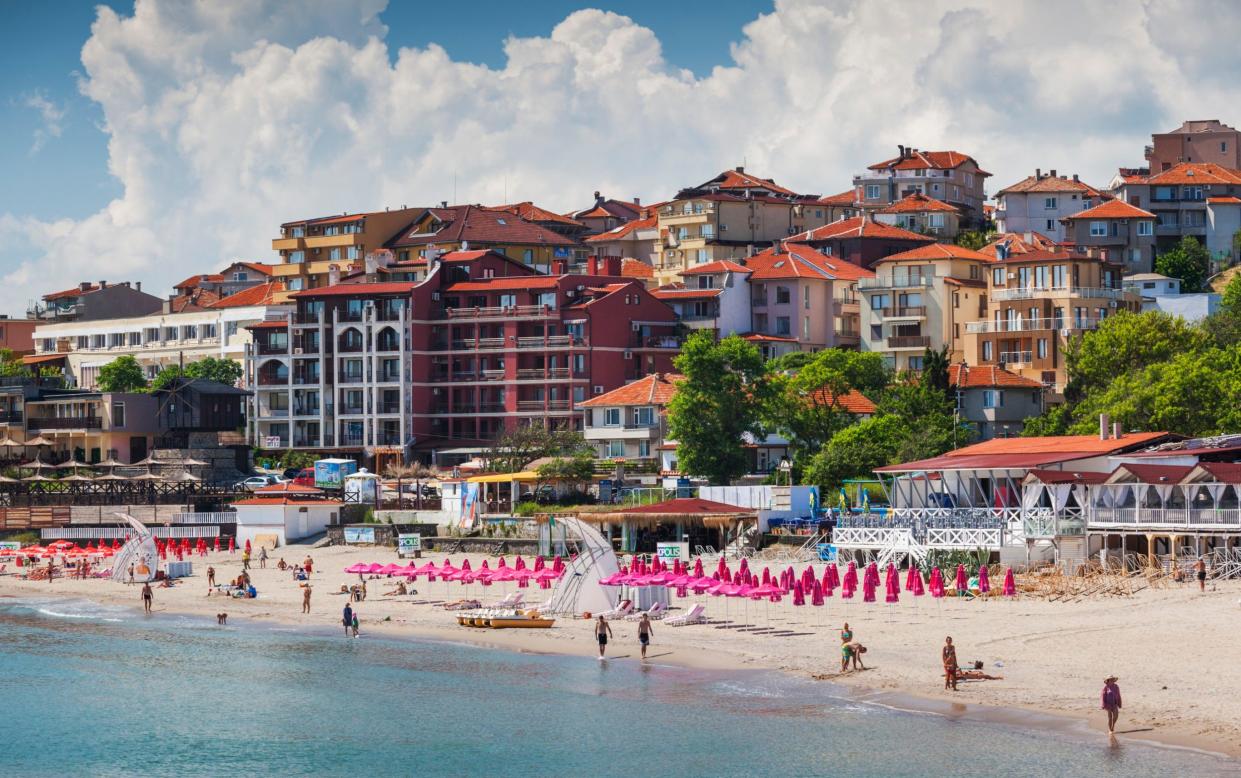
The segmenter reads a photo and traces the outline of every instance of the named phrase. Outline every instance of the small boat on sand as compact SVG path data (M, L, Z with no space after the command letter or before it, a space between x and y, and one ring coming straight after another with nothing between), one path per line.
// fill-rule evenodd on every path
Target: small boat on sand
M480 609L471 611L462 611L456 615L459 625L498 629L507 628L549 628L554 625L556 619L544 617L535 609L522 610L510 609Z

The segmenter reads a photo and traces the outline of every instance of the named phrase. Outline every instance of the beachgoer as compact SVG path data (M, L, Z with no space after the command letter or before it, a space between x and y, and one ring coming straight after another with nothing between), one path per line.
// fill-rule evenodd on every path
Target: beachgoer
M599 660L605 659L605 653L607 642L612 633L610 625L601 614L596 621L595 629L599 652Z
M840 633L842 657L841 658L841 673L846 672L853 657L853 651L852 646L853 638L853 634L848 623L845 622Z
M365 600L367 596L367 588L366 583L367 582L363 581L360 592L360 596L361 600Z
M353 611L350 605L347 603L343 610L343 616L342 620L345 630L346 637L348 637L353 623Z
M960 680L1003 680L1004 677L994 676L984 673L977 669L971 670L962 670L958 669L956 677Z
M653 634L653 628L648 614L644 612L638 626L638 639L640 644L641 658L645 660L650 639Z
M1206 565L1204 557L1200 556L1194 565L1194 568L1201 592L1205 592L1206 569Z
M266 547L260 547L259 557L260 568L265 569L266 567L266 562L268 558Z
M207 570L207 575L209 586L209 595L211 590L215 587L215 570L213 566L209 566Z
M846 643L852 642L853 638L853 634L848 623L844 623L844 624L840 634L841 642Z
M866 670L864 664L861 660L861 655L867 652L866 647L856 641L852 641L849 645L852 655L852 659L853 669L858 670Z
M135 583L135 577L134 579L135 570L135 566L132 562L128 568L128 584L131 585Z
M1122 706L1121 693L1117 684L1118 677L1110 676L1104 680L1104 686L1101 693L1101 706L1107 713L1109 735L1114 733L1119 711Z
M404 581L399 581L395 588L384 593L384 596L400 596L405 595L408 593L406 585Z
M310 612L311 592L311 588L309 584L306 584L303 589L303 595L302 612L307 614Z
M951 637L946 637L946 641L942 651L942 658L945 677L945 689L957 690L957 675L958 665L955 646L953 644Z
M353 615L351 626L352 630L352 634L355 639L359 636L359 618L356 610Z
M286 570L288 566L281 556L277 564L277 568L282 571Z
M250 561L250 550L245 550L242 557L243 565L243 570L248 570Z
M305 571L308 575L312 573L313 567L313 561L311 557L307 556L304 561L303 566Z
M141 597L143 601L145 613L151 613L152 609L153 590L152 589L149 582L144 582L144 583L141 593Z

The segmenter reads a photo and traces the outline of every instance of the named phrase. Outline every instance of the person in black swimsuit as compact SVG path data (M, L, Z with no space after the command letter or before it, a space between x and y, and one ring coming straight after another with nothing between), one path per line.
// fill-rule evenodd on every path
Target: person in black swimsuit
M647 614L644 612L638 626L638 639L640 644L641 658L646 659L648 645L653 632L652 624Z
M607 642L612 633L610 626L603 616L599 616L595 625L595 629L598 645L600 661L604 659Z
M1201 592L1205 592L1206 568L1205 558L1200 556L1194 565L1194 568Z

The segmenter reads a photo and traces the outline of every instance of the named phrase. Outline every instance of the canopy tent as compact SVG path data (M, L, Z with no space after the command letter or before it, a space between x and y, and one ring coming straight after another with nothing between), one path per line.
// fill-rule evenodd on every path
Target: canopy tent
M521 472L482 475L468 477L466 481L472 483L497 483L524 482L531 482L539 480L539 474L534 471L519 471Z

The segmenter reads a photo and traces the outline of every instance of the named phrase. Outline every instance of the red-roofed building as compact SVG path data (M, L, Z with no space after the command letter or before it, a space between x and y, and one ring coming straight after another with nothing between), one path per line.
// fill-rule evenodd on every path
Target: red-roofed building
M586 235L596 235L608 232L630 222L651 216L653 214L642 206L638 197L629 202L604 197L596 190L593 204L584 208L565 215L584 226Z
M1052 239L1038 232L1012 233L1001 232L993 237L990 243L983 247L979 252L992 258L1001 260L1035 251L1054 252L1060 249L1059 245Z
M995 196L997 206L994 220L1000 233L1015 233L1038 232L1048 236L1056 243L1069 239L1060 220L1095 206L1110 196L1081 181L1076 173L1069 177L1058 175L1054 169L1047 173L1037 168L1035 174L1003 188Z
M859 284L874 278L874 273L840 258L826 255L804 244L789 242L759 253L744 262L753 272L749 275L751 320L749 334L790 339L794 345L790 348L786 342L773 341L757 344L770 359L792 350L815 351L825 348L858 348L860 340Z
M434 254L473 250L495 250L542 273L551 273L556 262L566 265L585 262L587 252L574 238L570 238L524 219L507 210L471 205L428 208L385 245L395 253L398 262L432 258Z
M874 217L875 221L896 226L916 233L929 235L942 240L954 240L959 231L960 221L960 212L957 207L919 193L914 193L876 212Z
M963 228L981 225L986 197L984 182L991 174L981 169L976 161L968 155L955 151L924 151L900 145L898 156L869 166L866 171L854 178L854 185L863 208L869 211L879 210L915 193L956 206L961 212Z
M255 346L246 364L257 386L251 433L255 445L272 449L295 448L361 457L396 454L412 447L415 456L453 465L479 451L504 430L526 422L573 425L581 421L572 406L650 371L668 370L680 344L673 310L647 292L642 281L620 275L620 259L604 261L602 274L541 274L518 259L488 250L470 250L435 256L420 283L380 281L365 273L332 286L294 293L297 310L289 316L288 332L266 326L253 328Z
M588 443L595 447L599 458L612 460L623 459L626 463L626 478L641 473L649 480L661 469L658 465L659 451L666 434L666 406L676 392L674 381L679 377L654 373L633 381L611 391L593 397L574 406L583 412L583 433Z
M793 236L788 242L808 245L827 255L870 269L882 258L933 242L934 238L877 221L870 216L859 216L831 223Z
M1241 227L1241 170L1206 161L1197 161L1196 156L1194 161L1184 160L1146 176L1119 176L1112 182L1116 196L1127 203L1150 212L1154 221L1153 253L1160 253L1175 247L1184 236L1191 236L1205 245L1219 268L1240 260L1241 254L1233 246L1232 237ZM1146 272L1148 268L1130 268L1131 272Z
M529 201L518 203L498 206L494 208L510 212L528 222L535 224L577 242L591 232L591 228L586 224L571 217L559 214L540 207Z
M1043 400L1044 388L1042 384L995 365L972 367L960 361L949 366L949 382L956 395L957 406L963 419L975 427L979 440L987 440L997 437L1013 437L1021 434L1025 419L1041 415L1044 409Z
M46 294L27 311L27 318L49 322L84 321L96 320L128 315L140 315L161 310L164 300L142 291L142 282L128 282L112 283L101 281L97 283L83 282L74 287Z
M658 229L658 217L653 214L627 221L606 231L585 238L584 242L590 252L600 257L619 257L640 262L648 268L652 267L657 255ZM651 269L642 277L653 278L655 272Z
M1123 265L1125 274L1150 272L1155 254L1155 215L1123 200L1113 199L1061 219L1066 231L1066 244Z
M286 293L329 285L329 275L333 270L340 274L347 273L355 264L360 266L367 255L383 249L386 243L403 230L416 218L428 209L424 207L402 207L398 209L328 216L292 221L280 225L280 237L273 239L272 248L280 255L280 263L271 266L271 278L285 283Z

